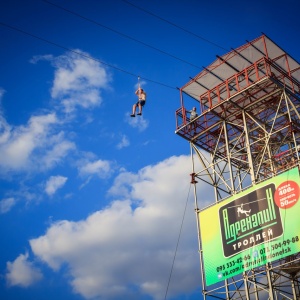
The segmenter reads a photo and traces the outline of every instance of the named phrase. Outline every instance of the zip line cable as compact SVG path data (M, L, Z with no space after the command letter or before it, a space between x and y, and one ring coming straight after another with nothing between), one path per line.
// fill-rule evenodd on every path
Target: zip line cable
M140 7L126 0L120 0L144 12L156 18L173 26L187 33L204 41L213 45L226 51L228 51L229 50L207 39L192 32L176 24L161 17L155 14Z
M75 16L97 25L113 32L128 39L132 40L143 45L175 59L189 65L201 70L201 72L204 68L205 67L200 67L194 64L180 58L174 55L155 47L145 43L139 40L127 35L100 23L92 19L86 17L78 13L66 8L47 0L39 0L53 6L59 9L69 13ZM128 1L124 0L121 0L147 13L180 29L188 33L209 43L226 51L230 51L225 48L218 45L200 36L169 21L158 16L135 5ZM197 98L199 95L194 94ZM155 82L156 81L148 80L149 81ZM146 81L146 78L142 78L145 79ZM193 95L192 92L191 95Z
M104 62L91 56L81 53L77 51L61 45L57 43L50 41L46 39L33 34L18 28L2 22L0 22L0 25L9 28L13 30L32 37L36 39L40 40L44 42L57 47L68 51L76 54L85 58L98 62L111 68L113 68L117 70L132 76L135 77L139 77L139 78L168 88L178 90L178 88L170 86L166 84L146 78L147 77L141 77L141 76L125 70L120 68Z
M100 23L96 21L81 15L79 13L75 12L56 4L46 0L41 0L41 1L51 5L59 9L69 13L80 18L104 28L113 32L128 39L132 40L143 45L144 46L148 47L175 59L182 62L192 66L198 69L202 69L202 68L194 64L180 58L174 55L164 51L160 49L150 45L132 37L122 33L118 31Z
M169 277L165 294L164 300L168 299L167 298L168 290L169 288L172 275L174 266L177 253L180 239L181 237L182 230L185 217L187 206L189 198L191 187L191 183L189 186L189 189L185 205L184 211L180 228L176 246L175 250L172 264Z

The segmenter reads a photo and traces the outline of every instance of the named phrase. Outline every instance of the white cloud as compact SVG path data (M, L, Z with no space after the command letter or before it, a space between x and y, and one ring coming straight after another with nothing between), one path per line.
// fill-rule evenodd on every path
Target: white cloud
M45 151L44 156L42 162L43 166L40 168L44 167L45 169L49 169L60 163L62 160L64 158L72 151L76 149L76 145L72 142L66 139L63 132L58 133L60 134L54 135L48 138L48 143L53 146L51 147L50 147Z
M138 175L127 172L124 171L117 176L114 181L114 185L109 189L108 194L114 196L121 196L124 198L128 198L130 197L131 189L132 182L136 182L134 181L137 180Z
M0 146L8 141L11 133L11 128L4 117L3 117L1 113L0 114Z
M108 87L109 76L105 68L98 62L88 58L90 55L80 50L75 50L76 53L72 52L54 59L53 61L56 68L54 81L51 93L52 97L56 99L60 99L63 106L66 112L69 113L73 112L78 106L86 109L101 105L102 100L99 88L103 89Z
M11 209L16 203L15 199L12 197L8 198L7 198L0 201L0 213L3 214L9 212Z
M35 64L40 61L46 60L47 61L52 61L53 59L53 55L49 54L50 55L37 55L30 59L29 62L33 64Z
M125 147L128 147L130 144L128 137L126 135L122 135L121 141L117 144L117 149L121 149Z
M55 111L45 114L34 115L30 117L27 124L18 126L11 126L6 120L0 110L0 174L6 174L9 172L15 172L24 171L28 172L44 170L52 168L58 164L72 151L76 149L75 143L65 138L64 132L59 129L64 125L65 121L60 120ZM78 54L71 52L55 58L51 55L38 56L31 58L31 63L36 63L41 60L47 60L52 62L56 70L51 94L53 98L58 99L63 106L66 112L72 112L78 107L89 109L101 104L100 89L107 88L110 77L104 67L98 62L88 58L88 54L79 50L75 50ZM103 176L106 166L98 167L98 175ZM5 91L0 88L0 101Z
M4 89L0 87L0 101L1 101L3 96L5 92L5 90Z
M42 141L46 139L47 135L48 135L50 126L56 123L57 119L55 113L50 114L37 116L32 116L28 122L27 126L20 126L13 128L8 128L4 134L6 138L1 137L2 142L0 145L0 165L8 168L15 169L24 168L28 166L28 162L31 155L34 150L42 146Z
M128 115L126 115L125 119L131 127L136 128L141 132L145 130L149 125L149 124L148 120L144 119L144 117L142 116L131 117Z
M35 283L41 279L43 278L42 274L38 268L34 267L32 262L28 261L28 253L24 254L26 255L21 254L12 262L7 262L7 267L6 280L9 286L16 286L27 287Z
M111 194L117 195L119 190L120 198L113 201L110 206L100 211L95 212L83 220L76 222L65 220L53 223L44 235L30 241L31 248L34 254L56 271L63 265L67 265L71 279L71 284L75 292L86 298L97 297L105 299L134 299L133 293L138 300L138 294L147 294L156 299L163 299L169 274L174 255L175 248L186 202L189 197L188 206L169 290L169 297L178 293L183 293L196 288L200 285L199 260L197 245L197 234L192 195L189 190L190 157L186 156L168 158L156 165L146 167L136 174L124 172L117 177L114 185L111 189Z
M4 173L8 171L28 171L46 169L52 168L55 164L59 163L71 150L75 149L75 144L65 139L63 132L54 134L55 129L59 122L55 113L50 113L48 114L32 116L26 125L14 126L9 126L4 117L0 115L0 161L1 173Z
M113 170L112 168L112 164L110 161L98 159L98 160L93 161L89 161L83 160L79 163L80 165L78 169L79 171L80 176L84 176L83 177L92 175L96 175L100 178L106 178L110 176Z
M66 177L61 176L57 175L59 176L51 176L46 183L45 190L46 193L50 196L54 194L58 189L63 187L66 182L68 178Z

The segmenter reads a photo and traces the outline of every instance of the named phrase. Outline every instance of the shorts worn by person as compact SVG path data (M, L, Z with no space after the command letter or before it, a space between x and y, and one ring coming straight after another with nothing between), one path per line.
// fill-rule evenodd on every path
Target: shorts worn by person
M134 104L132 108L132 112L131 117L135 117L136 109L138 108L139 110L137 114L138 115L142 115L142 109L145 104L146 100L146 95L145 91L141 88L138 88L135 93L138 97L138 101Z

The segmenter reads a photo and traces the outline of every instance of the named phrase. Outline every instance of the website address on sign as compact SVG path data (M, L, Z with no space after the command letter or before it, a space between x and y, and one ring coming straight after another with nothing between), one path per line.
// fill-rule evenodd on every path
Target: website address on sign
M231 275L233 276L239 273L244 270L257 267L264 264L268 261L273 260L277 258L279 259L292 254L292 249L288 245L299 242L299 236L294 237L274 244L270 246L266 246L265 248L255 251L254 250L252 254L253 258L251 261L251 257L249 254L240 257L228 262L227 263L217 267L216 270L220 277L227 277Z

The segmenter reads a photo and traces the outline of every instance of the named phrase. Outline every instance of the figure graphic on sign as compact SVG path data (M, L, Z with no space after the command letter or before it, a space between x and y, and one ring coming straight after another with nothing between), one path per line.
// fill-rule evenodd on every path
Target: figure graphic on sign
M240 217L240 213L242 214L246 214L244 215L249 216L250 211L251 213L251 209L249 210L244 210L243 207L243 202L240 207L237 208L238 216L239 217Z

